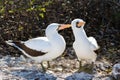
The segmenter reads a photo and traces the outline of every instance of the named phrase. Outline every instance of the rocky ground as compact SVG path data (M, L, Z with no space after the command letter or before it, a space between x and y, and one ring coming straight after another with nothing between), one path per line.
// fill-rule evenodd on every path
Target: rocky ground
M40 64L39 63L35 63L35 62L27 58L22 57L24 56L18 57L4 56L0 56L0 80L114 80L112 76L111 71L112 65L108 62L104 60L102 61L96 61L95 73L94 74L90 74L83 72L78 73L76 72L78 69L78 63L77 59L71 59L67 57L62 57L55 59L57 60L50 61L51 68L48 68L46 72L47 73L42 72L42 69ZM47 67L46 63L43 63L45 64L43 65Z

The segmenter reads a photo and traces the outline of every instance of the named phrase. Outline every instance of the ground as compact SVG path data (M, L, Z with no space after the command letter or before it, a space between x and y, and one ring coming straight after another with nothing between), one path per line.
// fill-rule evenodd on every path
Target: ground
M95 80L113 80L112 76L111 75L111 64L108 62L104 60L105 61L96 61L95 73L94 74L90 74L83 72L79 73L75 72L78 70L78 62L76 58L71 59L68 57L60 57L52 61L50 61L51 68L48 68L45 74L44 72L43 74L41 66L39 63L35 63L35 62L28 58L24 58L23 56L19 57L3 56L1 56L0 63L0 78L1 78L0 80L14 80L12 79L17 80L92 80L90 79ZM44 67L45 66L47 67L46 63L44 63ZM82 75L82 79L81 77Z

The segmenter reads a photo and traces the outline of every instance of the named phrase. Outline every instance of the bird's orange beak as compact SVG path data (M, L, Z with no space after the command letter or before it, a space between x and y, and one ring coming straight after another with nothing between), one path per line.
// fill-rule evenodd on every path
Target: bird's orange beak
M83 26L85 23L86 22L80 22L76 25L79 27Z
M59 28L59 30L63 30L63 29L71 27L71 24L61 24Z

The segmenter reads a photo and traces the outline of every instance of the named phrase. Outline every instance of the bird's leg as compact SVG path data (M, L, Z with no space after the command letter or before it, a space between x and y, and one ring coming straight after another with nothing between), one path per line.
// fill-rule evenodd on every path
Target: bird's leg
M92 62L91 67L90 66L91 70L93 70L94 66L94 62Z
M82 66L82 63L83 62L79 61L79 70Z
M77 72L81 72L82 70L82 63L79 59L79 68Z
M46 72L46 70L42 62L40 63L42 68L43 72Z
M96 63L92 62L92 63L91 67L92 65L91 69L91 73L93 73L94 69L94 64Z
M89 68L88 73L92 74L93 72L94 66L94 62L91 62L93 63L89 65L88 68Z
M51 66L49 61L47 61L48 68L52 67Z

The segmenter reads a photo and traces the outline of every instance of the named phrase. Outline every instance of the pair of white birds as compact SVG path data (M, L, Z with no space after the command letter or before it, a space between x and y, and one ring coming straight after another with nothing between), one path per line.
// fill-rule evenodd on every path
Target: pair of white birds
M92 63L94 63L96 59L97 56L95 52L94 51L95 49L96 51L99 47L96 40L92 37L87 37L87 36L84 30L85 21L84 21L81 19L76 19L72 21L71 24L63 24L53 23L49 25L48 26L46 29L45 34L46 32L46 37L39 37L35 38L25 41L14 41L10 40L6 41L6 43L17 48L25 55L33 60L35 60L37 62L42 63L44 61L49 61L58 57L63 53L66 47L66 43L64 39L58 32L58 30L61 30L67 28L72 27L73 32L75 37L75 40L73 44L73 47L75 51L77 56L80 63L79 71L81 67L81 61L86 61ZM44 69L44 67L42 64L42 68Z

